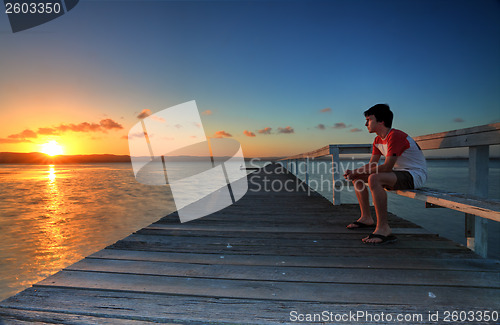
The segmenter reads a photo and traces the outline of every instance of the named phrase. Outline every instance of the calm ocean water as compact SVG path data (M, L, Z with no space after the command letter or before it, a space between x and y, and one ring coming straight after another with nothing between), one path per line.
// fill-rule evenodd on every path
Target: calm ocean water
M0 232L2 239L0 246L0 301L22 290L67 266L101 249L154 222L176 209L168 186L146 186L135 181L130 163L113 163L108 164L54 165L0 165L0 181L2 188L0 195ZM394 195L389 198L389 210L443 236L464 244L463 214L445 209L425 209L422 202ZM426 186L464 192L468 191L468 172L467 161L455 160L429 161L430 177ZM492 161L490 169L490 197L500 199L500 161ZM491 222L490 233L490 246L493 258L500 258L499 246L500 228L499 223ZM343 191L343 202L354 203L356 198L353 193ZM331 176L322 170L311 178L330 180ZM332 197L331 184L318 191L328 198ZM259 161L257 165L262 166L265 162Z

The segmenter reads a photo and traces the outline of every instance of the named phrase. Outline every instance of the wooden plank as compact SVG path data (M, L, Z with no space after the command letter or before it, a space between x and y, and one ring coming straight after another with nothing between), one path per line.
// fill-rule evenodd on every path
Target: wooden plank
M218 227L222 230L228 227L238 227L250 230L256 227L269 227L278 230L282 227L292 228L293 227L297 228L304 227L306 232L309 227L313 227L313 229L320 227L325 227L332 232L341 231L345 231L345 226L354 221L359 213L359 209L349 214L344 211L329 210L329 212L325 212L318 210L313 210L308 214L299 214L293 215L293 211L284 210L282 216L277 212L270 212L266 214L253 214L243 213L239 214L231 213L222 213L205 217L181 225L187 228L191 226ZM390 214L388 216L390 224L396 228L418 228L415 224ZM152 225L165 224L171 224L179 225L179 219L176 217L168 217L160 220Z
M367 314L413 314L417 316L421 314L421 321L417 317L412 324L434 324L438 322L429 320L428 314L439 312L442 320L443 311L450 310L450 306L436 305L431 306L413 305L362 304L335 304L314 302L258 300L184 296L157 294L146 294L126 292L111 292L81 289L75 294L75 290L60 288L29 288L23 296L4 302L5 309L0 308L0 314L8 314L16 312L26 306L32 306L35 310L64 314L70 312L77 315L99 316L105 313L112 319L135 319L159 323L170 322L196 324L200 323L255 324L261 325L268 324L297 324L290 320L290 313L294 311L301 313L320 313L324 311L332 312L339 315L352 313L363 312ZM454 304L453 309L458 310L485 310L485 306L476 306ZM361 318L353 321L342 322L342 324L357 324L369 323ZM474 324L487 324L476 321ZM386 324L381 321L375 324Z
M372 145L370 144L335 144L333 145L329 145L330 149L330 153L332 153L332 151L336 151L335 148L337 148L339 152L339 154L371 154L372 152Z
M328 145L315 150L283 158L279 159L278 161L294 160L310 158L318 158L326 156L332 154L332 150L338 150L340 154L356 154L371 153L372 148L371 144L337 144L333 145Z
M345 267L374 269L378 268L393 269L416 269L470 271L500 272L500 261L479 258L475 255L468 259L448 258L421 258L417 260L411 256L402 257L397 260L390 256L337 256L333 258L329 256L285 256L275 255L271 256L261 255L224 255L224 259L218 254L157 252L153 251L142 251L111 249L105 249L91 255L89 258L115 259L145 261L184 263L211 265L243 265L258 266L325 267Z
M267 226L272 223L276 227L281 226L290 227L290 225L297 227L305 223L312 223L311 226L328 225L338 225L342 224L346 226L345 222L351 222L356 219L356 215L359 215L359 210L349 214L344 211L331 210L323 211L319 209L313 209L307 213L298 213L294 214L292 209L282 209L281 211L273 210L266 213L254 213L244 212L238 213L242 209L236 206L231 213L221 213L216 215L212 215L185 223L186 225L206 225L211 222L230 222L234 226L240 226L240 223L250 223L254 226ZM410 225L415 228L415 224L403 219L398 218L393 215L389 215L389 218L402 224ZM179 218L172 218L163 220L156 222L161 223L179 224Z
M245 232L243 229L231 231L226 230L222 231L217 231L217 227L213 227L210 231L200 230L194 230L151 228L145 228L136 232L136 234L143 235L191 237L233 238L238 236L238 234L245 235L246 238L259 239L290 239L311 240L346 239L359 239L360 234L365 234L367 229L350 230L343 227L338 227L336 231L312 232L301 233L292 231L288 232L280 232L275 228L268 228L267 231L254 231L253 230ZM427 230L419 228L391 228L393 234L412 235L415 240L430 240L438 235L429 233Z
M238 233L231 232L177 231L179 230L145 229L141 230L130 236L131 240L140 241L140 238L155 240L162 240L171 241L173 237L178 238L178 243L221 245L221 244L231 243L231 246L238 245L264 246L268 245L293 246L312 246L316 247L323 246L327 247L331 246L340 247L364 247L366 246L359 240L369 234L371 229L357 229L345 232L339 231L335 233L316 233L304 234L271 232L263 233L255 232L241 233L246 235L244 238L238 237ZM438 245L444 247L456 247L456 244L450 243L450 241L435 234L429 234L425 231L415 234L412 232L413 228L403 228L398 235L400 239L406 241L415 241L422 242L420 245L424 247ZM409 229L412 231L407 231L404 229Z
M211 222L231 222L226 226L240 226L241 223L252 223L253 226L267 226L272 223L276 226L290 227L292 225L296 227L300 227L301 223L311 223L311 226L316 226L333 225L348 222L355 220L359 214L359 206L351 208L347 208L343 205L337 209L328 202L328 208L321 206L315 206L313 201L307 212L299 211L295 212L290 208L286 208L280 209L271 207L268 212L257 209L251 212L243 206L238 205L231 208L231 211L226 211L214 214L183 224L184 225L200 225L207 226ZM172 214L159 220L156 224L168 223L171 224L180 224L179 219L176 215ZM418 227L413 223L389 213L388 217L393 221L408 225L414 228ZM302 200L283 200L282 198L280 203L287 204L302 204ZM267 205L275 204L276 201L268 203L266 202L260 202L262 209L266 209Z
M422 150L463 147L500 144L500 123L491 124L462 129L414 137L414 139L418 144Z
M190 223L190 226L203 226L209 228L219 228L221 231L229 227L233 227L244 228L248 229L249 233L253 232L254 227L265 227L269 228L269 233L273 227L277 231L281 226L279 221L268 218L268 220L257 221L257 220L253 221L249 219L238 221L227 220L226 218L220 218L219 220L207 219L203 220L203 222ZM356 216L351 216L350 218L338 219L331 218L330 220L323 223L319 221L317 222L311 218L304 217L301 224L300 220L292 220L282 227L298 228L302 226L306 229L313 227L311 234L315 234L314 230L319 226L323 226L326 230L330 230L330 234L340 233L353 233L359 230L354 230L346 232L346 226L356 220ZM412 233L412 229L415 229L415 225L399 219L389 217L389 222L392 228L410 228L408 229L402 229L397 231ZM179 224L179 221L171 220L162 220L154 224L153 226L162 224L167 225L175 225ZM369 231L366 227L363 231ZM186 227L188 227L186 222Z
M239 237L207 237L179 236L175 237L165 236L133 234L122 240L124 242L134 242L172 248L187 248L196 249L199 247L210 247L216 250L222 249L227 252L230 252L242 248L248 249L255 248L258 250L263 248L272 253L275 249L306 248L321 249L344 248L350 248L371 249L375 246L365 244L360 240L368 234L353 231L352 233L341 234L335 234L330 237L334 239L323 239L312 237L308 239L291 239L269 238ZM393 244L384 246L388 249L426 248L457 249L464 249L460 245L440 237L434 237L430 236L426 238L416 237L409 235L400 235L399 241Z
M500 221L500 204L492 200L485 200L458 193L452 193L426 188L422 188L417 190L401 190L389 191L397 194L411 198L416 199L459 211L495 221Z
M337 268L273 266L225 265L201 265L185 263L173 263L138 261L92 259L85 259L64 269L68 271L87 271L113 273L154 275L218 279L300 282L307 282L314 278L314 282L331 283L385 284L390 285L400 284L405 285L438 285L442 286L500 288L500 273L486 272L439 270L417 270L405 269L390 270L382 268L371 268L369 278L366 277L366 268L341 267Z
M298 226L280 226L279 229L275 226L265 226L255 225L250 228L242 226L228 226L222 227L215 225L204 225L187 223L183 224L165 224L157 223L144 228L136 233L143 234L157 232L156 234L169 235L192 234L203 234L213 236L226 236L230 234L243 233L252 237L266 237L270 235L279 235L283 237L294 236L294 238L299 238L305 236L326 234L351 233L353 231L342 227L329 228L313 226L305 228ZM394 234L419 234L436 235L423 228L417 228L407 227L405 228L390 228ZM342 225L350 222L346 220Z
M128 319L113 317L109 317L109 315L101 314L101 317L78 314L64 313L49 311L44 311L38 309L39 310L11 309L7 310L0 307L0 324L5 325L20 325L24 324L39 325L45 325L57 323L58 324L83 324L116 325L114 324L128 325L153 324L157 322L152 320L149 321L144 318L140 320ZM176 325L173 323L167 323L161 322L168 325Z
M121 241L109 247L116 249L162 252L190 253L192 252L217 254L223 258L228 255L266 255L270 256L275 255L307 256L307 255L316 257L321 256L329 256L332 258L342 256L365 256L369 254L384 256L392 255L395 258L406 257L410 255L414 258L472 258L477 255L466 249L446 249L414 248L400 249L390 248L392 244L381 247L375 247L369 246L357 248L332 248L296 247L292 250L288 247L281 247L270 250L263 247L238 246L230 250L223 248L209 247L205 246L187 247L168 247L160 246L150 243Z
M75 288L148 293L162 293L208 297L217 297L274 300L285 300L342 303L414 304L422 305L445 304L470 304L470 306L490 306L500 293L498 289L463 287L426 286L357 284L310 283L299 283L267 281L234 280L187 278L140 275L98 273L92 272L62 271L34 285L35 288L46 286L70 288ZM436 298L429 297L431 291ZM379 294L384 291L384 295Z

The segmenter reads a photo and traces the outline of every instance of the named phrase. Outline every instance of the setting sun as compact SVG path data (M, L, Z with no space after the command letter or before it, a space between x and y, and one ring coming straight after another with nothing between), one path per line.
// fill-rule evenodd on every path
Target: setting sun
M63 147L60 145L54 140L51 141L40 146L42 147L41 152L46 154L50 156L60 155L63 154Z

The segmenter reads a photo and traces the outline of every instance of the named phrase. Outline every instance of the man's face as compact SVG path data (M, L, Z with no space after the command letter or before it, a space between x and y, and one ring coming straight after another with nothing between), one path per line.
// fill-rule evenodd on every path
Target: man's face
M367 128L369 133L372 133L377 132L378 129L381 123L384 123L382 122L377 122L375 116L373 115L368 115L370 116L366 116L366 121L365 125Z

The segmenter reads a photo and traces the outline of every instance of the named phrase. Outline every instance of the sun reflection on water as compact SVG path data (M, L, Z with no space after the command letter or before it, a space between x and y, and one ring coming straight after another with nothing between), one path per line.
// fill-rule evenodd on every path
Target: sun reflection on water
M49 169L47 178L51 181L49 182L52 183L55 181L56 177L56 173L54 165L49 165Z
M40 229L43 236L39 237L40 250L44 253L36 257L36 262L47 267L48 265L52 269L59 269L65 266L66 260L64 245L68 232L65 226L66 222L65 207L65 199L64 194L60 189L57 179L57 171L54 165L50 165L48 171L47 180L45 191L45 196L44 215L40 216L45 220L40 223Z

